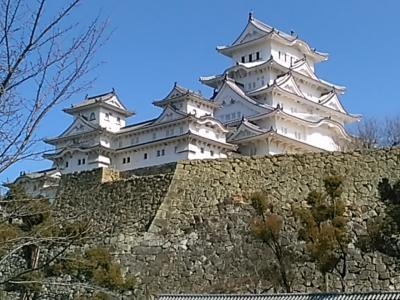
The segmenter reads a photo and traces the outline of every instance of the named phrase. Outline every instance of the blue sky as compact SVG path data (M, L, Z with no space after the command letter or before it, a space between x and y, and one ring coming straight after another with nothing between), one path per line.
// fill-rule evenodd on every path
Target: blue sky
M165 97L175 81L184 86L194 90L201 90L205 96L211 96L212 90L200 84L198 77L220 73L229 66L230 60L215 51L217 45L230 44L239 34L246 24L249 11L253 11L255 17L276 28L288 32L293 29L298 35L320 51L330 53L330 59L316 67L317 75L326 80L347 87L347 93L341 99L348 111L370 117L382 118L400 114L400 96L397 89L400 85L400 0L375 1L371 0L327 0L323 1L311 0L262 1L248 0L206 0L198 1L184 0L156 1L108 0L87 0L78 10L78 18L87 18L100 12L110 19L109 26L113 33L111 38L98 54L98 60L103 63L91 75L97 79L87 94L92 95L105 92L115 88L120 98L129 108L138 114L129 123L141 121L155 116L161 112L152 106L152 101ZM39 136L52 137L61 133L73 120L60 110L82 100L86 92L57 106L42 125ZM2 182L16 178L21 170L34 171L49 167L51 163L43 161L27 161L17 164L0 176Z

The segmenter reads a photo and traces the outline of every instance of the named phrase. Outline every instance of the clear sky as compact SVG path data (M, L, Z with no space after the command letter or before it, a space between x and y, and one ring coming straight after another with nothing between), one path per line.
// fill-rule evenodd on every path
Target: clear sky
M152 106L152 101L165 97L175 82L194 90L201 90L206 97L212 95L212 90L202 85L197 79L201 76L219 74L230 65L230 60L215 51L217 45L230 44L240 33L246 24L249 12L253 10L255 17L280 30L287 32L294 30L300 37L318 50L330 54L329 60L317 66L316 71L318 76L333 83L346 86L348 92L340 99L349 112L377 118L400 114L400 74L400 0L375 1L371 0L289 0L283 1L257 0L155 0L151 1L127 0L86 0L79 11L79 18L86 18L99 12L110 18L110 28L114 31L111 38L98 54L98 61L104 62L92 75L97 79L87 94L92 95L105 92L115 88L120 98L129 108L138 114L129 121L136 122L157 116L161 112ZM57 106L44 122L39 135L46 137L58 136L72 121L71 117L61 112L62 108L81 101L85 92L70 101ZM18 164L0 176L2 182L15 179L21 170L34 171L49 167L51 163L43 161L27 161Z

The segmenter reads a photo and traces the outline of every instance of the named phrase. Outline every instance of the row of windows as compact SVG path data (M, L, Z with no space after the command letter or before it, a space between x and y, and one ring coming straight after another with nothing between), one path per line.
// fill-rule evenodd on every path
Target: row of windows
M165 156L166 152L165 149L160 149L156 151L156 156L158 157ZM129 156L122 158L122 164L129 164L131 161L131 157ZM78 165L85 165L86 163L86 159L84 158L80 159L78 159L77 162ZM146 160L149 158L149 154L147 152L143 154L143 159ZM200 151L203 155L205 151L205 149L204 148L200 148ZM210 150L210 156L214 156L214 151ZM65 164L65 167L68 168L69 164L68 160ZM178 148L176 145L174 151L176 153L178 152Z
M255 52L257 53L252 53L247 56L247 62L251 62L256 61L261 59L261 56L259 51ZM246 56L242 56L241 58L241 62L244 63L246 62Z
M301 132L295 131L294 134L295 138L299 140L300 140L304 139L304 135L301 134ZM288 133L288 129L285 127L281 127L281 131L283 134L287 134Z
M106 113L105 116L105 120L108 121L110 120L110 116L112 116L112 113ZM118 115L117 117L117 123L120 124L121 123L121 119Z
M84 158L80 159L77 160L77 165L85 165L86 163L86 159ZM69 167L69 163L67 160L65 163L65 167L67 168Z
M290 65L294 65L293 64L297 59L297 58L287 53L284 53L280 51L278 53L278 57L281 61L282 60L286 62L289 62L290 60Z
M157 150L157 157L164 156L165 156L165 149L160 149L162 150Z
M202 146L200 149L201 154L204 154L205 150ZM210 150L210 156L214 156L214 151L212 150Z
M165 149L160 149L156 151L156 156L158 157L165 156L166 152ZM125 157L122 159L122 163L125 164L130 163L131 161L130 157ZM149 158L149 152L148 154L147 152L143 154L143 159L146 160ZM175 153L179 152L178 151L178 147L175 147Z
M169 137L174 135L175 133L175 128L169 128L171 129L167 129L165 133L165 137ZM130 141L132 145L137 144L141 141L140 140L139 136L138 136L131 138L131 141ZM153 140L157 139L157 133L155 132L153 132L152 137ZM179 133L182 134L183 134L184 130L184 128L182 127L179 128ZM119 147L121 147L123 146L123 142L121 141L119 141Z
M265 81L264 78L257 78L258 84L255 82L252 82L247 84L247 88L248 90L255 89L257 85L260 87L263 87L265 85ZM260 81L261 79L261 83Z
M303 137L301 133L296 131L295 132L295 138L299 140L301 140Z

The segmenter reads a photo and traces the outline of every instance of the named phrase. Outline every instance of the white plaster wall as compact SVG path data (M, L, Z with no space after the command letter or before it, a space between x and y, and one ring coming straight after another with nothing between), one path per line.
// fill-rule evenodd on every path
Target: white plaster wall
M187 152L180 153L183 147L179 142L165 144L161 143L160 145L156 145L152 147L149 147L134 151L130 150L120 152L114 157L112 165L113 168L124 171L125 170L129 170L137 168L141 168L150 166L157 165L183 160L188 158ZM130 157L130 162L124 164L122 159L128 157ZM160 151L160 156L157 156L157 151ZM145 152L147 155L147 159L144 158ZM164 150L164 155L162 155L162 150Z
M269 154L271 155L282 154L286 152L284 148L280 145L279 145L275 142L274 141L270 141L269 144Z
M306 131L308 131L306 142L310 144L321 148L330 151L335 151L340 150L338 145L336 143L332 137L333 132L329 130L326 128L319 127L317 128L310 128Z
M63 156L61 164L59 167L60 171L64 174L67 173L71 173L84 171L91 170L95 168L104 167L108 167L110 162L110 158L106 156L101 155L94 153L89 154L76 151L73 153L67 153ZM79 166L78 161L81 158L81 163ZM86 159L84 165L82 159ZM66 162L68 162L68 167L66 167Z
M261 69L257 69L259 70L254 69L248 72L246 76L242 76L239 81L244 85L243 90L247 92L264 87L265 86L272 83L276 78L278 75L277 71L272 70L268 70L265 68Z
M271 127L276 128L275 120L272 118L265 118L253 121L251 121L261 128L263 128L267 130L269 130Z
M225 158L227 157L226 153L221 152L221 149L212 145L200 142L194 142L194 141L190 143L189 148L191 151L188 158L191 159L210 159ZM212 156L211 152L212 150L213 154Z
M166 138L183 134L187 132L189 128L187 122L180 122L173 124L167 124L163 126L149 130L140 130L135 133L131 133L122 135L119 135L114 138L112 143L112 147L116 149L130 146L140 144L146 143Z
M288 148L284 148L282 144L278 143L275 141L268 141L265 139L263 140L259 139L261 140L252 141L245 144L240 145L239 150L239 152L243 155L251 156L266 155L273 155L286 153L290 153L293 151L292 150Z
M241 154L249 156L268 155L270 154L269 147L269 145L266 139L258 139L260 140L256 140L243 144L240 145L238 150Z
M217 103L222 107L216 110L214 116L219 120L224 123L233 121L234 120L241 120L242 116L246 117L258 114L257 109L251 104L247 104L247 105L242 102L244 100L239 100L238 101L239 97L236 93L229 89L223 89L218 96L217 95L218 99ZM232 104L232 98L234 101Z
M293 64L295 60L302 59L304 55L298 50L292 47L289 47L285 45L281 44L276 41L272 41L271 44L271 52L275 60L276 60L281 64L289 68L291 65L291 57ZM279 52L281 52L281 56L279 58ZM285 59L285 52L286 54L286 62Z
M249 54L253 54L253 62L255 61L256 57L256 52L259 51L260 53L260 60L268 60L271 54L271 50L270 41L265 41L264 43L249 47L241 48L242 49L236 51L232 56L232 63L234 66L237 62L241 63L242 61L242 56L245 56L246 60L245 62L247 63L249 59Z
M282 95L281 95L276 94L272 96L272 102L274 107L277 107L278 103L282 108L283 106L283 111L284 111L290 114L301 113L309 113L313 110L309 110L312 109L303 104L297 103L297 101Z
M189 127L192 132L196 134L212 140L214 140L225 143L226 141L226 134L217 128L213 128L204 124L193 123L195 122L191 123Z
M321 91L306 84L299 82L299 80L297 80L298 85L300 90L301 90L305 97L317 103L321 96Z
M298 125L294 122L288 121L281 119L279 119L275 121L276 125L277 132L288 137L301 141L322 149L329 151L334 151L339 150L338 147L333 138L335 134L333 130L330 130L324 126L314 127L309 127L302 125Z
M273 102L273 106L275 107L279 104L283 105L283 110L288 113L293 115L300 114L306 114L316 119L320 119L330 117L334 120L342 124L343 124L343 120L328 112L323 111L315 108L309 105L301 103L297 103L297 101L285 96L276 94L272 96Z
M68 167L65 167L65 162L64 165L64 172L66 172L70 173L83 171L92 169L93 168L89 163L89 158L87 154L85 153L77 152L73 152L70 157L67 153L67 155L68 159L65 159L64 162L68 161ZM78 160L80 159L81 160L81 165L78 165ZM85 164L82 163L83 158L84 160L85 158Z
M118 113L113 111L108 110L104 108L100 108L99 115L99 125L104 128L112 132L116 132L120 130L120 128L125 126L126 122L125 117ZM108 112L109 116L107 120L106 115ZM119 122L118 120L119 117Z
M306 132L304 126L295 123L291 121L288 121L284 119L275 118L275 127L278 133L285 136L304 142L307 140Z
M193 101L188 101L186 105L186 112L192 114L194 114L198 117L205 116L203 115L208 115L213 116L213 109L205 106L205 105L200 104Z

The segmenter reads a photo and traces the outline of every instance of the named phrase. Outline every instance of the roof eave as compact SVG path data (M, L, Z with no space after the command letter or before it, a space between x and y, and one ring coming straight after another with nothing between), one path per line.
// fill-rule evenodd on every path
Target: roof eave
M126 117L130 117L136 114L133 112L115 107L111 105L104 103L98 102L96 103L92 103L85 105L76 107L66 108L62 110L64 112L68 114L73 115L78 112L84 110L89 109L93 106L97 105L109 108L120 113Z

